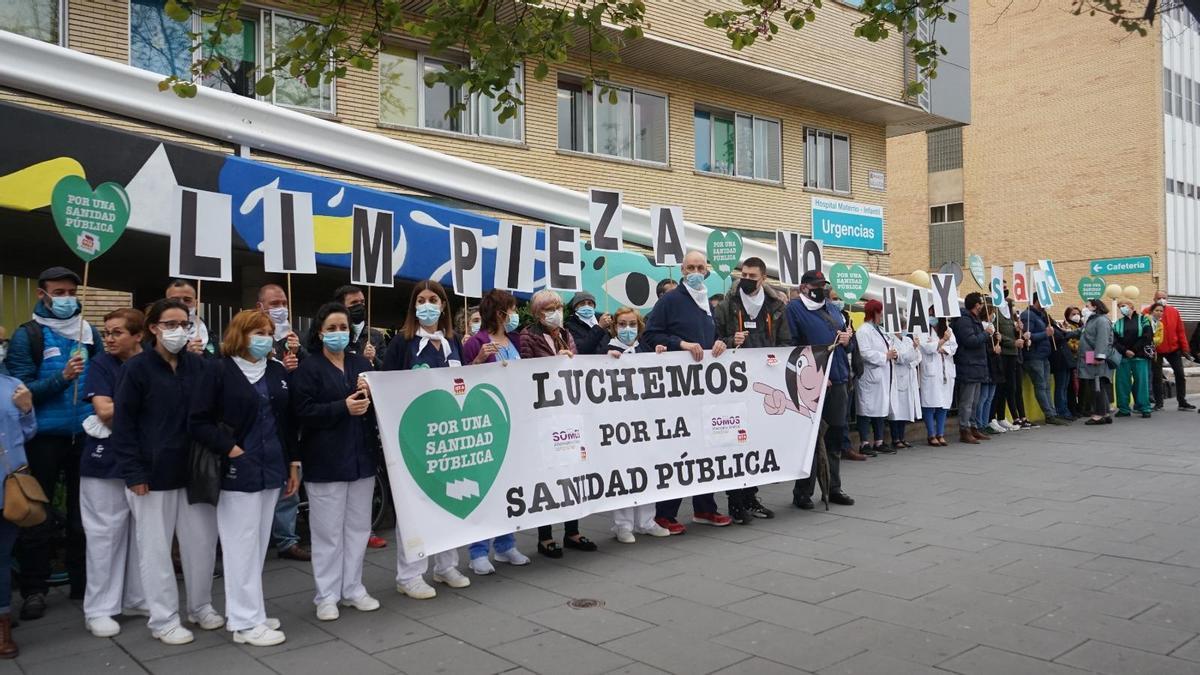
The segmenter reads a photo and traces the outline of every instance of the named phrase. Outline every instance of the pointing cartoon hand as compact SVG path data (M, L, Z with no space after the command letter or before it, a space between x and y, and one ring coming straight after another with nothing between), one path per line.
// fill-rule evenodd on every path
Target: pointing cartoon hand
M770 415L781 415L788 411L799 412L787 394L783 391L770 386L764 383L756 383L752 386L754 391L764 396L764 411Z

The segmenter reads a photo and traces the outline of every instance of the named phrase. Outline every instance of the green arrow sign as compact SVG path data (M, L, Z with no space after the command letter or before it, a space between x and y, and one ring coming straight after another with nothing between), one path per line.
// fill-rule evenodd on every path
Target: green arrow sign
M1149 273L1152 271L1152 260L1150 256L1131 257L1095 260L1090 263L1089 270L1093 275L1111 275Z

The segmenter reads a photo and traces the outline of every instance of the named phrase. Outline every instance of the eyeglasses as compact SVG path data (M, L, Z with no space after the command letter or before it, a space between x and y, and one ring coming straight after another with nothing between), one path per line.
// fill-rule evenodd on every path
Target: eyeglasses
M194 324L190 321L158 321L157 325L168 330L174 330L180 328L187 330L191 329Z
M114 331L101 330L99 333L102 339L108 339L109 337L118 338L129 333L125 331Z

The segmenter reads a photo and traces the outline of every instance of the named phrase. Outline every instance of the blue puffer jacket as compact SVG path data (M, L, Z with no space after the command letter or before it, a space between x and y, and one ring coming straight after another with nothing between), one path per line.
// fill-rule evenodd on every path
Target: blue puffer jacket
M1050 356L1052 349L1052 341L1046 332L1047 324L1043 314L1033 309L1028 309L1021 313L1021 318L1025 326L1025 330L1031 334L1032 347L1025 354L1026 360L1047 360Z
M27 330L23 326L15 331L10 342L6 363L11 375L23 381L33 394L39 435L68 436L82 432L82 421L93 413L92 406L82 399L90 366L90 359L85 365L84 372L79 375L80 391L79 401L75 401L75 382L63 379L62 372L79 343L75 340L62 337L41 325L42 343L41 364L37 364ZM93 327L93 346L87 352L96 353L102 343L98 331ZM35 306L35 314L47 318L52 316L42 302Z

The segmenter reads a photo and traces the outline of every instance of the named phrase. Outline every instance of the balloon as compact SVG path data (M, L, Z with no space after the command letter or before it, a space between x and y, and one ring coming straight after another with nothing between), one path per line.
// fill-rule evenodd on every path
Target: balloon
M930 278L928 273L923 270L914 270L909 276L909 281L914 285L922 287L928 287L930 283Z
M1124 288L1123 292L1125 297L1131 300L1135 300L1139 297L1140 293L1140 288L1131 285Z
M1107 286L1105 292L1105 296L1111 299L1116 299L1121 296L1123 290L1121 286L1115 283Z

